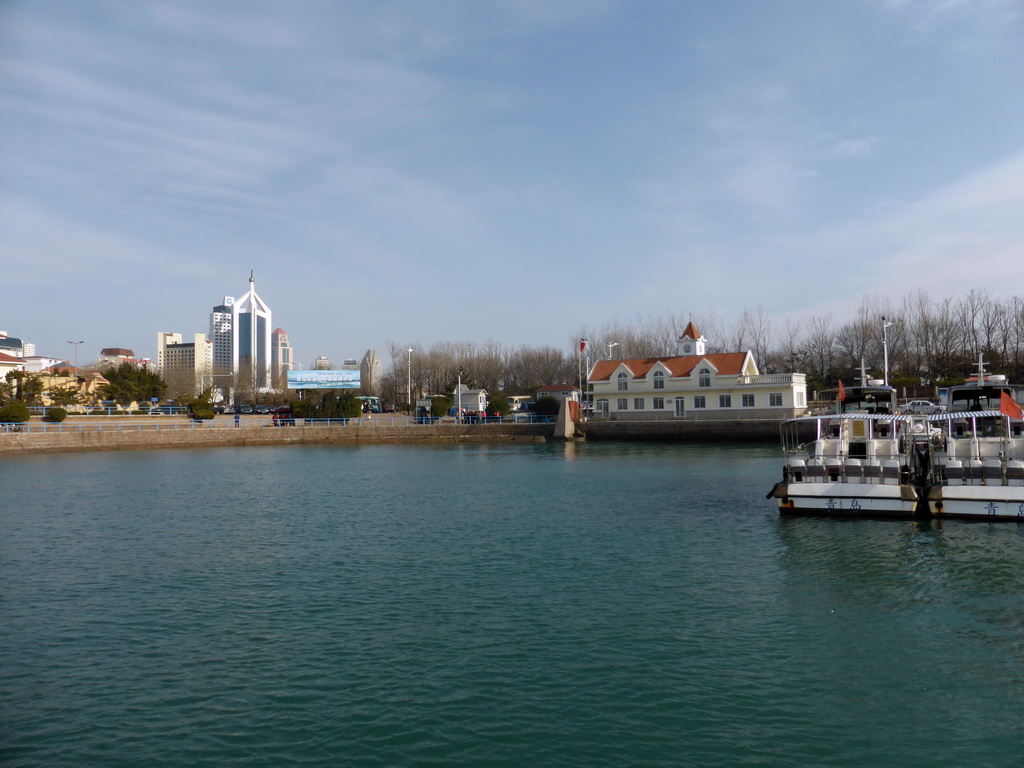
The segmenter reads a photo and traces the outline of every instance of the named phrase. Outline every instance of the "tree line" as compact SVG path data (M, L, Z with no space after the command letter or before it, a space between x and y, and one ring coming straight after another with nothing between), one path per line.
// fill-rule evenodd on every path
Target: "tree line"
M401 408L406 402L411 383L411 397L452 393L458 383L497 394L530 395L542 385L585 383L588 367L598 360L675 356L677 339L691 320L707 340L709 353L751 350L761 373L804 373L811 392L835 386L837 380L858 381L862 364L871 377L882 378L887 355L890 383L909 390L957 384L976 373L980 355L988 372L1005 374L1013 384L1024 384L1024 298L997 299L988 291L975 289L962 296L933 298L925 291L913 291L898 299L871 295L860 302L855 317L842 323L830 314L772 320L764 308L746 309L731 322L712 314L677 314L613 321L599 327L581 326L563 347L541 346L506 347L495 341L388 344L390 363L378 381L370 382L365 391ZM183 401L194 397L194 376L164 379L154 372L123 365L103 373L111 383L99 396L121 403L167 397ZM42 386L36 375L13 371L0 384L0 401L17 400L31 404L41 401ZM234 392L236 403L268 400L253 376L242 372L223 377L212 377L205 383ZM55 387L50 393L53 404L73 404L78 398L74 387ZM586 339L586 350L580 351L580 339Z
M990 291L975 289L960 297L934 298L921 289L897 299L872 295L861 300L854 318L842 322L829 313L773 321L764 308L746 309L736 319L727 322L713 313L680 314L612 321L600 327L582 326L563 348L550 346L507 348L497 342L439 342L432 345L389 343L390 365L374 388L384 401L405 404L410 381L413 395L451 393L459 381L469 387L510 394L530 394L544 384L585 384L588 367L598 360L676 356L676 342L691 320L706 339L709 353L751 350L761 373L804 373L811 391L832 387L839 381L858 381L862 365L872 378L882 378L887 357L890 384L910 390L958 384L977 372L978 358L983 355L987 372L1006 374L1013 383L1024 383L1024 298L996 299ZM586 351L579 352L581 338L586 340Z

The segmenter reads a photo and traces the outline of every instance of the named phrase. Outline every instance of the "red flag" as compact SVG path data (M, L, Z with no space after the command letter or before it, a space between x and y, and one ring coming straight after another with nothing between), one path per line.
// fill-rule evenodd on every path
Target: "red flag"
M583 338L580 339L579 347L579 351L581 352L585 351L585 350L587 346L587 340Z
M841 380L839 380L838 385L838 392L837 399L841 402L845 401L846 397L845 389Z
M1013 399L1006 391L1002 391L1000 401L1000 410L1002 414L1011 418L1020 420L1024 418L1024 410Z

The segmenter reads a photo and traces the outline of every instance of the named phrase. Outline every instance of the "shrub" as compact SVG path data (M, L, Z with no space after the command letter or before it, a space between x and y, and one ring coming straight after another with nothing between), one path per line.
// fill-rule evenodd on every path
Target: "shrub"
M207 420L215 418L215 412L211 409L198 408L192 409L190 407L191 418L198 420Z
M20 402L12 401L0 407L0 423L26 423L30 418L31 414L27 407Z
M496 414L503 416L507 416L510 411L510 407L505 397L496 394L491 396L487 405L487 411L489 415Z
M442 417L447 416L454 403L454 398L447 396L434 396L431 401L431 415L437 417Z
M64 421L67 417L68 413L64 408L58 407L50 407L46 413L46 420L50 422L59 423Z

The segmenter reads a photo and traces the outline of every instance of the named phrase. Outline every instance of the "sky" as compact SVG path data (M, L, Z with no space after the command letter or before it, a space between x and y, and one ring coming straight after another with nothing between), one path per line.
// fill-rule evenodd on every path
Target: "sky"
M443 340L568 348L580 330L635 318L712 313L721 321L761 308L774 323L810 315L852 319L863 297L960 296L979 288L998 298L1024 295L1024 3L1017 0L352 0L0 0L0 330L35 344L37 354L71 359L74 340L83 364L109 346L155 358L157 332L208 333L211 307L247 291L249 274L306 368L321 354L336 363L374 348L387 365L387 345L428 347Z

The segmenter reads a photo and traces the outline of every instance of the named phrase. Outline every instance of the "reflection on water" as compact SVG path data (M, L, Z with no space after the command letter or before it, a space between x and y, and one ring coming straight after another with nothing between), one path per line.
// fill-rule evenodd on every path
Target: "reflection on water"
M554 443L549 445L300 447L37 457L7 463L5 494L23 501L1 513L0 716L6 727L0 761L21 765L533 765L1009 765L1021 757L1023 526L780 518L763 493L778 477L777 451L720 446Z

